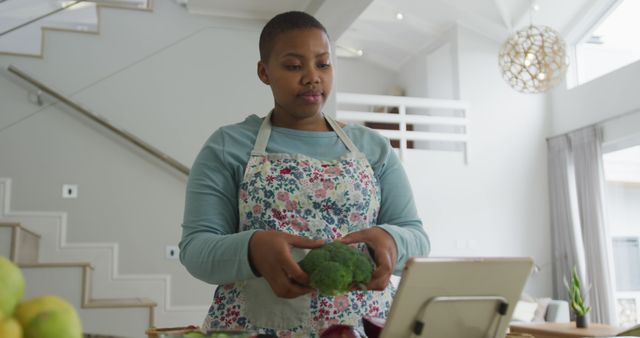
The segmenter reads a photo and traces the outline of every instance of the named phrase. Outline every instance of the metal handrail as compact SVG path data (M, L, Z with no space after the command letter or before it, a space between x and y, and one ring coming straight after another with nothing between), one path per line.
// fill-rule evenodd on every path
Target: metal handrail
M146 152L188 176L191 170L183 164L132 134L122 129L116 127L105 119L85 109L78 104L28 75L15 67L11 65L6 69L10 72L33 85L43 92L49 95L75 110L114 133L140 148Z
M0 37L26 26L31 24L35 22L64 10L77 4L81 2L85 2L87 0L77 0L67 5L50 12L37 17L21 24L6 31L0 33Z

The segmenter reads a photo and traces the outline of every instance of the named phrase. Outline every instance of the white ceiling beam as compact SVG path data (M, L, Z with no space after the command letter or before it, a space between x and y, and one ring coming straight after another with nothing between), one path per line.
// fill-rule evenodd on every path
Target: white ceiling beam
M562 34L569 43L573 44L578 43L581 38L583 37L597 24L607 15L613 11L621 2L620 0L590 0L585 4L569 22L567 22L561 30Z
M333 41L337 41L343 34L374 0L312 0L307 7L306 11L318 19L327 29Z
M532 15L531 11L533 10L530 5L529 1L525 1L524 6L519 6L516 15L517 19L514 20L514 25L517 29L521 29L523 27L527 27L532 23L531 21ZM543 4L543 9L546 8L546 4Z
M368 34L361 34L355 33L349 36L355 38L356 41L364 41L365 44L372 43L379 44L377 45L383 44L387 47L391 49L396 50L403 53L409 52L406 47L406 46L399 42L397 38L387 30L382 29L374 25L370 25L364 30ZM363 46L356 46L362 48L366 51L368 50L368 44ZM343 41L339 41L338 44Z
M582 0L572 2L572 7L565 6L562 17L557 17L554 21L546 24L557 30L565 39L567 43L574 44L588 33L591 28L599 22L599 20L613 9L622 1L619 0ZM524 27L530 25L530 17L533 13L533 23L536 24L536 17L543 18L550 15L552 12L557 10L557 3L553 0L537 0L541 7L539 12L530 13L531 9L527 6L523 7L520 15L518 15L519 19L515 21L517 23L515 27ZM570 7L571 11L567 11Z
M406 11L402 11L404 16L403 20L401 22L402 25L407 25L411 28L419 32L429 35L440 35L440 26L428 20L424 20L423 16L418 12ZM375 12L371 17L377 17L382 12L387 13L384 15L389 15L392 13L396 13L400 8L392 3L383 1L375 1L367 11L368 15L371 10ZM389 20L380 18L377 20Z
M510 31L512 30L512 19L509 10L506 5L505 0L494 0L494 4L495 4L499 12L503 22L507 30Z
M486 37L497 42L503 42L508 36L510 32L501 25L472 12L464 8L461 8L443 0L437 0L433 3L447 10L455 11L455 15L458 19L457 22L459 25L477 32Z

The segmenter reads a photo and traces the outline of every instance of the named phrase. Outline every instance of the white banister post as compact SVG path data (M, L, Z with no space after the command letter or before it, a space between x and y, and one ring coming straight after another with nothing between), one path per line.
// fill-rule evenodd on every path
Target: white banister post
M401 136L399 141L400 147L400 160L404 161L407 150L407 131L406 106L402 103L399 107L399 113L400 121L399 125L400 135Z
M464 133L467 137L467 139L464 143L464 164L467 165L469 164L469 149L470 137L469 130L470 122L468 119L468 112L469 108L468 107L464 109L463 108L465 122L464 127Z
M431 141L462 142L462 152L464 163L468 164L470 159L469 146L469 105L465 102L458 100L434 99L415 97L408 97L346 93L337 93L337 104L374 105L388 107L397 107L398 114L388 112L384 113L377 113L365 111L338 110L336 115L350 121L388 123L398 123L398 130L377 129L379 133L392 140L399 140L399 147L398 151L400 159L404 160L409 155L408 146L408 141ZM452 116L436 116L416 114L407 115L407 108L424 108L452 110L457 113ZM415 126L422 126L441 125L461 127L465 130L458 132L418 131L408 131L408 124ZM460 117L460 112L465 113Z

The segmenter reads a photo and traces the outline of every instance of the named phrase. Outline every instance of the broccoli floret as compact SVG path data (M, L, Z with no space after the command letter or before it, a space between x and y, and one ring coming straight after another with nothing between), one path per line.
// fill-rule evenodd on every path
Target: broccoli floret
M329 250L324 250L314 249L309 252L299 264L304 271L311 275L312 272L318 269L318 267L326 262L331 261L331 256Z
M371 279L373 268L370 258L367 255L363 254L357 256L354 261L353 270L353 283L360 285L366 285Z
M370 258L364 253L348 245L334 241L316 249L312 249L299 264L304 271L310 276L310 283L312 287L316 288L324 295L336 295L343 294L349 291L352 286L357 286L362 288L370 281L373 270L373 265Z

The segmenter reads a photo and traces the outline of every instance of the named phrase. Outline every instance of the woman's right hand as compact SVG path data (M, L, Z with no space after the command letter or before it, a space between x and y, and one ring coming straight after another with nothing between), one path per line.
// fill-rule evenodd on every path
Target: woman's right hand
M299 236L271 230L258 231L253 234L249 242L249 257L255 269L266 279L274 293L279 297L284 298L296 298L313 290L305 285L309 285L309 276L304 272L293 258L291 254L292 247L307 249L311 249L319 247L324 244L324 240L314 240Z

